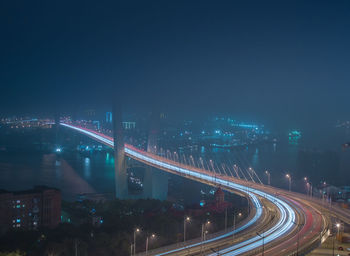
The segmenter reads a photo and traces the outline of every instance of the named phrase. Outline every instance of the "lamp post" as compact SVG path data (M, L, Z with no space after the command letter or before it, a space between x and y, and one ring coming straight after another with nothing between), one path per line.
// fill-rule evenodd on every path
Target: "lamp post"
M213 162L214 161L210 159L209 161L212 169L212 171L214 175L215 182L216 184L216 172L214 168ZM209 169L210 171L210 168Z
M225 233L227 230L227 206L225 209Z
M270 172L266 170L265 173L267 175L268 181L268 185L270 185Z
M134 231L134 239L133 252L135 256L136 252L136 237L137 233L141 232L140 231L139 227L138 229L137 227Z
M203 237L205 230L206 226L210 224L210 221L206 221L208 222L202 224L202 242L204 238L204 235Z
M193 167L196 167L193 156L191 154L190 157L192 164Z
M308 188L308 194L312 199L313 195L313 187L311 182L307 182L307 184L306 184Z
M206 239L206 234L208 234L208 230L205 230L204 235L203 233L204 238L204 242Z
M291 175L287 174L286 175L287 180L288 178L289 184L289 192L291 192Z
M146 256L147 256L148 252L148 250L149 238L153 239L154 238L156 237L155 234L150 235L152 236L147 236L146 241Z
M308 180L308 179L309 178L305 177L303 179L306 185L307 189L306 194L307 192L307 196L309 193L310 186Z
M337 235L333 234L332 248L332 255L334 256L335 255L335 251L334 253L335 249L335 236Z
M333 251L332 255L334 256L335 254L334 255L335 245L335 235L333 235L333 247L332 251ZM337 237L339 234L339 230L341 225L339 224L341 223L338 223L335 225L337 229Z
M178 161L179 163L179 159L176 151L174 151L174 161Z
M236 215L237 214L233 213L233 243L234 241L235 236L236 224ZM242 213L238 213L238 217L241 217L242 215Z
M190 217L184 217L184 243L186 240L186 223L190 221Z
M296 254L297 256L299 255L298 251L299 253L299 245L300 235L300 231L302 227L304 224L302 223L297 223L293 221L294 224L298 226L299 230L298 229L297 242L297 250Z
M210 221L208 221L202 224L201 237L201 256L203 252L203 246L204 234L206 226L210 224Z
M339 239L340 230L341 224L339 223L336 224L337 230L337 239Z
M336 225L337 229L337 236L339 236L340 224L341 223L337 223Z
M262 243L263 241L262 246L262 256L264 256L264 241L265 237L264 233L260 234L261 233L256 232L258 236L262 238Z

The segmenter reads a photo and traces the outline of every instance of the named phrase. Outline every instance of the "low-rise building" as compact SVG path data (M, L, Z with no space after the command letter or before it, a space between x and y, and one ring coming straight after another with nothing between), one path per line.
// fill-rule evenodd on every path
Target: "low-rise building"
M60 222L61 216L61 192L56 189L43 186L37 186L32 189L23 191L16 191L12 192L4 190L0 190L0 230L5 231L12 228L16 229L20 228L25 229L36 229L39 227L55 228Z

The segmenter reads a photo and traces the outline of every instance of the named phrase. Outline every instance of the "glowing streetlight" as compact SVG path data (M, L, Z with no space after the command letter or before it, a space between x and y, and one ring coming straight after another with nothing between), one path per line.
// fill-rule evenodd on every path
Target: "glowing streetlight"
M190 217L184 217L184 243L186 240L186 223L190 221Z
M288 179L289 183L289 191L291 191L291 176L288 174L286 174L286 178Z
M268 179L268 185L270 185L270 172L266 170L265 173L267 175Z
M309 178L305 177L303 179L306 184L307 189L306 193L307 191L307 196L309 194L310 186L309 181L308 183L308 179Z
M339 237L339 230L341 225L339 224L341 223L337 223L336 225L337 231L337 237ZM333 255L336 255L334 254L335 246L335 237L333 234Z
M202 224L201 241L202 241L201 246L201 253L202 255L203 240L205 237L205 233L204 235L206 226L210 224L212 222L208 221L207 222Z
M339 236L340 225L341 227L340 223L338 223L336 224L337 230L337 236Z
M146 241L146 256L147 256L148 252L148 250L149 238L152 239L153 239L157 236L154 234L149 235L151 236L147 236Z
M235 235L236 225L236 215L234 212L233 215L233 238L232 236L234 242ZM242 214L240 211L237 215L239 217L243 216L242 215Z
M139 227L138 229L137 227L134 231L134 240L133 251L135 256L136 252L136 237L137 233L141 232L140 231Z

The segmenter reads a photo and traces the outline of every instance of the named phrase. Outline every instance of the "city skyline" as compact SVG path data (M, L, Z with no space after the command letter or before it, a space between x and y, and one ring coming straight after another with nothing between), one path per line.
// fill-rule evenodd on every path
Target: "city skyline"
M330 119L346 120L348 116L348 49L350 37L347 31L350 24L346 11L349 7L348 1L326 2L318 1L283 3L277 1L253 2L223 2L217 5L208 1L194 2L173 1L166 4L161 2L147 3L106 3L97 8L93 8L93 2L75 3L66 8L66 3L55 4L47 3L39 8L29 3L15 5L8 2L2 3L4 12L2 25L5 40L1 42L3 57L1 61L1 110L7 114L20 114L32 111L36 113L64 111L76 106L88 106L90 101L99 106L109 107L117 100L121 100L131 112L146 108L151 109L158 106L174 113L178 110L196 115L204 113L226 113L245 118L256 119L275 126L301 126L318 125Z

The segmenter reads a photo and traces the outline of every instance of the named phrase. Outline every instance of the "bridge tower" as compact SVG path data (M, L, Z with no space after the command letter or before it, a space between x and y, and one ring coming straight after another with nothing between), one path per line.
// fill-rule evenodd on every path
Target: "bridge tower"
M113 123L113 127L114 149L114 154L115 176L115 191L117 199L126 199L128 195L127 178L125 156L124 139L123 135L122 116L121 103L113 104L113 115L112 119Z
M167 200L168 188L168 174L157 169L153 167L148 166L145 170L144 179L144 197L149 198L163 200ZM158 138L160 131L160 113L157 111L152 111L151 116L149 130L147 147L147 151L151 153L157 154L158 148Z

